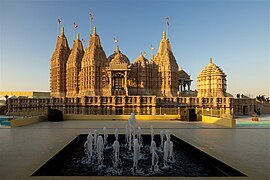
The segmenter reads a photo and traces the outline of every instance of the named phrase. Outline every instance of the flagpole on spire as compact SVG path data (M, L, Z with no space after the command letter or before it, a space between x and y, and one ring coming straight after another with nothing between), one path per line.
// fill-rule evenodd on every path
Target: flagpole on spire
M60 25L61 21L59 17L58 20L58 36L61 34L60 29Z
M90 21L90 35L92 32L92 26L93 16L91 12L89 13Z
M155 49L152 45L151 43L150 47L151 51L151 57L153 57L153 52Z
M169 17L167 15L166 20L166 37L168 40L168 31L169 21Z
M78 26L75 21L73 24L73 36L75 41L76 37L76 30L78 27Z

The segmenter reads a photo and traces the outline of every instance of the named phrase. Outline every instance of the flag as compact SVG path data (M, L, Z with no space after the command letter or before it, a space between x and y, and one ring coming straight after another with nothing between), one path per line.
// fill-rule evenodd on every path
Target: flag
M117 43L118 41L115 37L114 39L114 43Z
M61 22L61 21L58 17L58 24L62 23Z
M78 24L77 26L76 22L73 23L74 27L74 28L78 28Z
M93 20L93 16L91 12L89 15L90 17L91 22Z
M166 23L169 27L169 17L166 17Z

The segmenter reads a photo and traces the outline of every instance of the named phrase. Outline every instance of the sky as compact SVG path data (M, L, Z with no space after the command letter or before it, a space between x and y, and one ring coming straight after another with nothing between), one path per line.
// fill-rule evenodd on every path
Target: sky
M102 45L107 57L113 53L114 47L113 37L118 38L118 44L122 53L132 62L139 56L140 51L148 53L146 58L150 59L151 54L150 47L151 43L156 49L156 54L162 36L162 32L166 30L165 16L169 16L169 26L168 35L176 61L193 79L192 90L196 89L196 80L200 72L209 62L211 56L214 62L227 74L227 91L235 96L238 92L255 98L258 94L270 96L269 59L269 0L222 0L218 1L210 0L135 0L126 1L122 0L79 0L75 1L67 0L0 0L0 91L49 91L50 60L56 45L58 31L57 18L61 18L61 26L65 26L65 32L70 48L72 48L74 36L73 21L78 24L77 31L85 41L84 48L88 46L90 27L89 12L93 14L93 23L97 28L97 33L100 37Z

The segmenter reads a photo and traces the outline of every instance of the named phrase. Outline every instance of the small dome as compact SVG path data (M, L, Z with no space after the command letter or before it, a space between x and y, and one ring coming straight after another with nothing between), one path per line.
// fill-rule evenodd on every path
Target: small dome
M141 52L140 51L140 55L136 60L135 58L134 64L140 63L140 64L144 65L148 63L148 60L143 56Z
M212 62L212 58L210 58L210 62L200 73L198 77L213 76L226 76L225 74L221 69L221 68L216 65Z
M109 63L118 64L123 64L125 63L129 65L130 63L129 59L125 55L121 53L121 52L118 48L114 51L116 52L108 57L108 61Z

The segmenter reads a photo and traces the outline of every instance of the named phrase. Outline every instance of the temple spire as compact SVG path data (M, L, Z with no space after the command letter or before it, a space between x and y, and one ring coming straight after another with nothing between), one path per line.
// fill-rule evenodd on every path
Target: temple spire
M182 71L183 70L181 65L180 67L180 71Z
M77 34L77 40L81 39L80 38L80 36L78 32Z
M214 63L213 62L212 57L210 57L210 64Z

